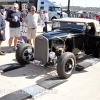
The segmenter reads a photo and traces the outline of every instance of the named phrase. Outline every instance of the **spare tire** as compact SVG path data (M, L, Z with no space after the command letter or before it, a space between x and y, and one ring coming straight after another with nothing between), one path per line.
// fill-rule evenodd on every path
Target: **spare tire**
M70 52L66 52L62 54L58 60L57 67L57 72L60 78L65 79L69 78L72 74L72 73L75 68L76 64L76 59L74 54Z
M33 47L30 44L24 43L20 45L16 51L15 57L16 56L16 59L19 64L24 65L28 64L31 59L33 59L33 53L34 53L34 50ZM29 51L29 50L31 50ZM31 52L30 52L31 51Z

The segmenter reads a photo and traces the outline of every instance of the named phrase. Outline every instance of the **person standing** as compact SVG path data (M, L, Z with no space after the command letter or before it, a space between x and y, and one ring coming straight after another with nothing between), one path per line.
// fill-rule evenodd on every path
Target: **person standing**
M63 18L63 15L61 11L60 16L60 18Z
M97 20L96 15L94 15L93 18L95 20Z
M47 23L49 20L48 14L47 11L43 11L43 21L45 24L45 26L43 28L43 32L47 32Z
M26 4L22 4L22 10L21 10L23 22L21 22L21 28L20 26L21 30L21 36L25 43L27 42L27 35L26 37L27 33L27 26L25 22L26 17L28 13L28 9L26 8Z
M26 23L28 28L27 31L27 35L28 43L31 44L32 44L31 41L33 38L33 46L35 44L36 30L37 32L36 28L37 30L38 22L40 23L41 21L39 14L35 13L36 11L36 10L35 6L32 6L30 10L30 11L26 17Z
M6 25L5 20L2 14L0 12L0 55L4 55L6 54L2 51L1 50L1 45L4 40L5 42L5 29Z
M85 18L84 14L82 13L80 17L81 18Z
M22 17L21 13L18 9L19 7L17 3L14 3L12 9L7 15L7 16L6 20L9 21L10 33L9 43L9 47L8 52L11 53L12 51L11 47L13 39L14 37L14 46L13 50L15 51L17 48L17 41L19 36L20 38L20 22L22 21Z
M3 5L0 6L0 11L4 18L5 20L7 16L6 11L5 9L7 8Z

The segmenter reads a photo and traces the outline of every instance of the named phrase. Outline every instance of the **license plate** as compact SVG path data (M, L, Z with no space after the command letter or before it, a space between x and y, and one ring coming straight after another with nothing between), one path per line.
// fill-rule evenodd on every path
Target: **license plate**
M33 60L32 62L31 60L31 63L37 66L40 66L41 62L42 61L37 60Z

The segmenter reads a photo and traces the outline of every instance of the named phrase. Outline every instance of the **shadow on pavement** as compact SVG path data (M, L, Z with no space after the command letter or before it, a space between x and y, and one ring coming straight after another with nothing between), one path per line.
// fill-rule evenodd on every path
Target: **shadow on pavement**
M9 47L7 46L2 46L1 48L3 52L4 50L5 54L8 54L8 51ZM10 48L12 49L11 53L14 53L16 51L13 51L13 46Z
M1 49L6 52L8 50L8 46L2 46Z
M76 71L76 69L73 73L73 74L77 74L89 72L84 69L81 71Z
M38 66L34 66L33 64L28 64L25 66L21 66L17 63L10 63L12 64L8 64L2 65L1 64L0 69L3 69L9 67L19 66L19 68L17 69L12 70L7 72L1 73L1 75L9 77L24 77L28 79L33 79L39 76L40 77L42 78L37 81L40 82L46 79L54 77L58 77L59 80L59 77L57 73L56 69L46 68L46 69L42 67ZM73 74L78 74L88 72L85 70L81 71L80 72L78 71L74 71Z
M1 75L9 77L22 77L23 76L28 79L32 79L37 77L40 76L43 78L50 77L57 75L57 74L56 70L49 68L44 69L44 68L39 66L35 66L31 64L29 64L25 66L21 66L20 68L10 71L3 73L1 73ZM18 63L10 63L12 64L8 64L2 65L1 64L0 69L3 69L7 67L7 66L10 67L10 66L15 64L16 65L17 64L18 66Z

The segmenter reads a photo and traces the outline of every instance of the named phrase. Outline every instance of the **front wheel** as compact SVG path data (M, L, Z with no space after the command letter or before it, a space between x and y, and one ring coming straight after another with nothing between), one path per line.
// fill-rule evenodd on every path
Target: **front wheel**
M75 69L76 63L76 59L74 54L70 52L66 52L62 54L58 60L57 68L57 72L60 78L65 79L69 78L72 74L73 70Z
M15 54L17 62L22 65L28 64L29 62L33 57L34 50L32 46L30 44L24 43L21 45L20 45L16 51L16 56Z

